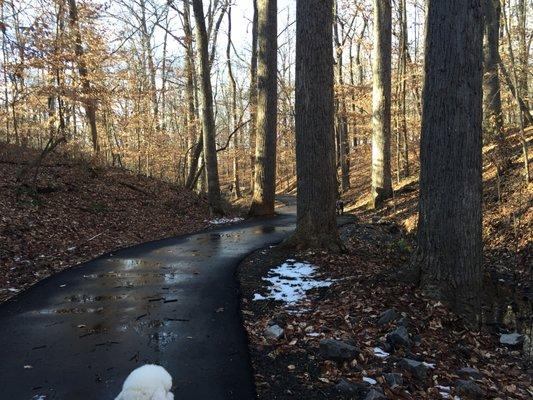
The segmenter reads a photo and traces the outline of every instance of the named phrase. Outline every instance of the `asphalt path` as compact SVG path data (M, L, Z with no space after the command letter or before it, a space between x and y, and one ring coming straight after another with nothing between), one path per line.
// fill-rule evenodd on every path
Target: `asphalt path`
M200 233L143 244L108 254L48 278L0 306L0 400L54 399L69 400L111 400L119 393L123 380L135 368L146 363L155 363L164 366L173 377L175 398L181 400L254 399L255 394L246 338L239 309L239 290L235 275L235 268L243 258L254 250L282 241L295 227L295 206L290 205L280 209L280 214L274 218L253 220Z

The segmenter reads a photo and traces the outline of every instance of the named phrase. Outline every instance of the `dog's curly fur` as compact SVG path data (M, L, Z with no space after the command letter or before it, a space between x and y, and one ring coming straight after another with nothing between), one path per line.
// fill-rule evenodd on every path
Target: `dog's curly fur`
M131 372L124 382L122 391L114 400L174 400L174 395L170 392L172 385L172 378L168 372L161 366L148 364L140 367Z

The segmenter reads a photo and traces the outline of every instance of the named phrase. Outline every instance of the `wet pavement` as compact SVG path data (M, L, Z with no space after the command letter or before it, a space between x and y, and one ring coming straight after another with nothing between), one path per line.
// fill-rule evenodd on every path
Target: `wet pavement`
M255 395L245 334L240 317L238 287L235 277L235 268L241 259L254 250L279 242L294 228L295 216L293 207L284 207L277 218L251 221L183 237L149 243L118 251L53 276L0 306L0 400L56 399L67 400L113 400L130 371L146 362L163 365L173 377L175 398L181 400L253 399Z

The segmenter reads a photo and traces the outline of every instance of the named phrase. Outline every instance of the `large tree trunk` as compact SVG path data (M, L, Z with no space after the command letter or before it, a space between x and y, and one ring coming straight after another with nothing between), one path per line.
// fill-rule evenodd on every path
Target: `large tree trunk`
M254 191L250 211L250 215L258 216L263 215L274 215L276 176L277 104L277 0L259 0L258 5L258 64L257 87L257 120Z
M252 25L252 47L251 54L249 98L250 104L250 133L249 137L250 149L250 163L251 167L250 184L250 193L254 193L255 160L256 140L257 114L257 51L258 33L257 35L258 27L258 11L257 0L253 0L253 5L254 11Z
M481 0L428 0L428 7L422 125L420 157L421 166L418 235L418 245L413 262L419 272L420 284L429 294L444 301L474 325L478 322L480 307L479 298L482 281L482 62L482 44L483 32Z
M215 213L222 213L222 208L218 170L218 165L216 147L216 138L215 123L213 109L213 100L208 53L208 44L202 0L193 0L193 9L196 25L196 33L198 60L200 65L200 83L203 137L203 147L207 185L208 200L211 211Z
M386 199L392 197L391 160L390 148L391 122L391 7L390 0L373 0L374 12L374 43L372 56L373 60L373 106L372 125L373 129L372 140L372 187L371 202L373 207L380 207Z
M75 33L75 53L77 58L78 70L81 79L83 94L83 100L87 119L89 123L93 148L95 153L99 153L100 149L96 122L96 102L91 93L91 84L88 75L88 71L84 57L81 34L79 25L77 5L75 0L69 0L69 11L70 27Z
M333 70L333 46L332 42L333 0L306 0L297 2L296 21L296 65L295 100L297 181L298 204L297 211L297 229L287 243L300 247L314 247L338 250L342 248L335 220L336 183L334 128Z

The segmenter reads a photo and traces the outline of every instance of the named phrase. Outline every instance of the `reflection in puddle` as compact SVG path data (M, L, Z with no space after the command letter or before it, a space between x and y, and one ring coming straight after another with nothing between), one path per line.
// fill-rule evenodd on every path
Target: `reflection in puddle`
M83 314L87 313L90 314L97 313L101 313L104 309L103 307L95 308L81 308L76 307L72 308L52 309L44 309L33 312L35 313L44 315L63 314Z
M172 332L156 332L152 334L151 333L149 340L149 344L155 347L156 347L157 350L161 350L161 348L166 346L172 342L178 339L178 335L176 333Z
M137 267L141 264L142 261L137 259L125 259L121 260L123 267L125 270L129 270L133 269Z
M254 229L253 232L255 234L269 234L277 231L277 228L273 226L261 226L261 227Z
M85 294L80 296L76 295L69 296L65 298L66 301L80 303L98 302L102 301L119 300L123 299L127 296L123 295L105 295L97 296L85 295Z

